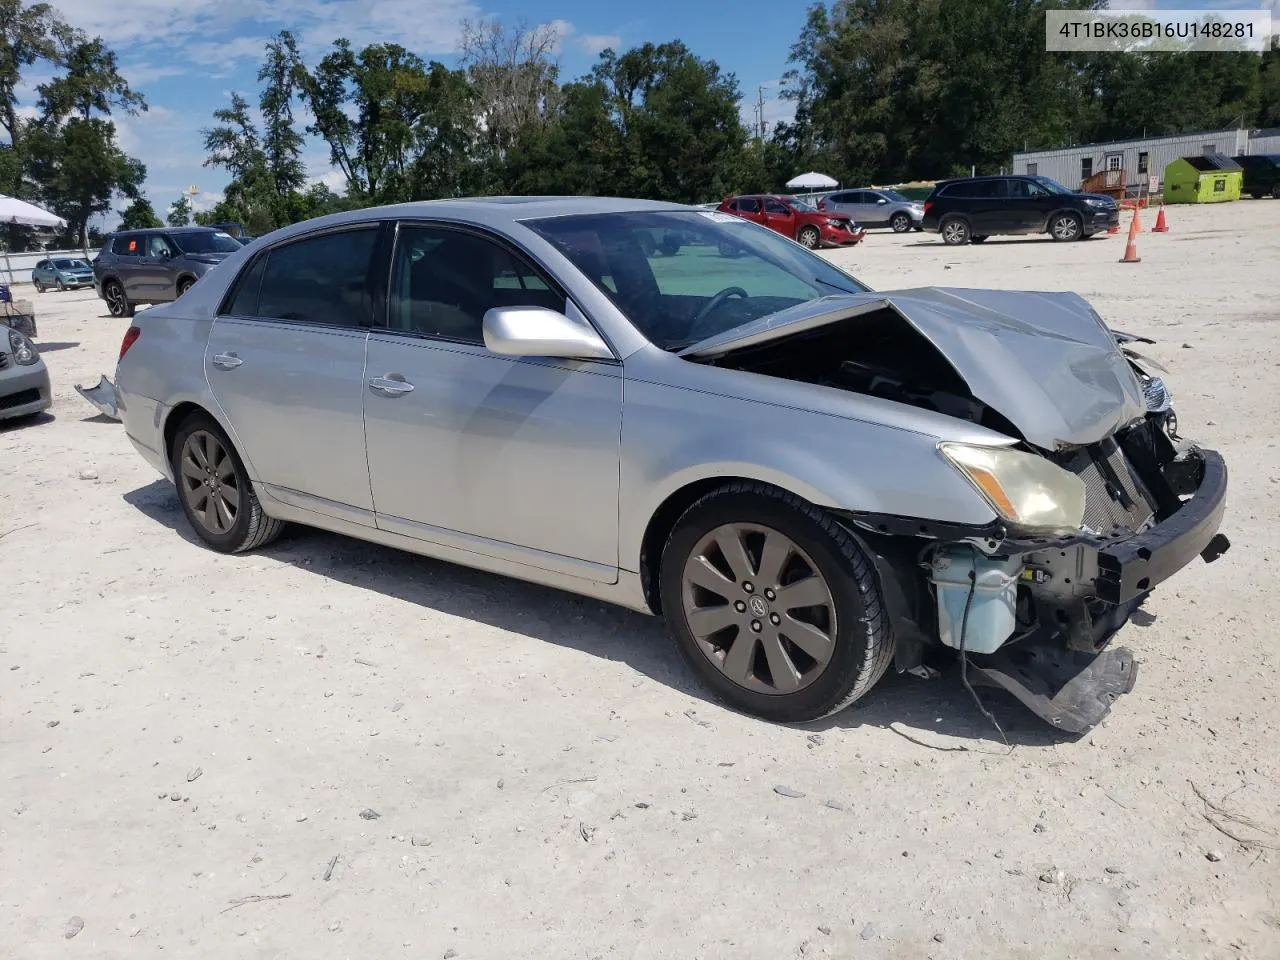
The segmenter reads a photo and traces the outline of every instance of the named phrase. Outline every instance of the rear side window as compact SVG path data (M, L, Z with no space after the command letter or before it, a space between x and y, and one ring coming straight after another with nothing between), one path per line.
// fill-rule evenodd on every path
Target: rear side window
M959 184L952 188L949 196L959 196L971 198L990 198L1002 196L1001 181L986 180L984 181L972 181L963 184Z
M269 250L257 259L239 279L225 312L236 316L297 321L338 326L357 326L369 323L373 317L369 269L378 234L376 226L331 233L287 243Z
M142 238L137 235L119 235L113 239L111 252L118 256L142 256Z
M760 208L760 201L756 198L747 197L736 200L735 208L740 211L745 212L759 212Z

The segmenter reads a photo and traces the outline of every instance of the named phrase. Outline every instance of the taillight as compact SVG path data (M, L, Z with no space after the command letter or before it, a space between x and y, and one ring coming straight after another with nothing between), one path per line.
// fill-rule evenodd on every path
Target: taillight
M927 200L923 206L923 213L927 214L933 205L933 201Z
M139 338L141 331L137 326L130 326L126 331L123 337L119 353L119 359L123 359L126 353Z

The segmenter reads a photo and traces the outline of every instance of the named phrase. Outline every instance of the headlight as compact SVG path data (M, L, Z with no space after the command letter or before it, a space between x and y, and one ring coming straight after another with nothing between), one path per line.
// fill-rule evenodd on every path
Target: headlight
M20 365L32 365L39 359L39 354L34 344L20 331L10 328L8 336L10 346L15 362Z
M1012 449L945 442L938 446L944 457L966 477L1003 519L1028 530L1058 533L1077 531L1082 527L1085 507L1085 485L1079 478L1040 456Z
M1085 203L1091 207L1102 208L1108 208L1114 206L1113 202L1096 198L1085 198Z

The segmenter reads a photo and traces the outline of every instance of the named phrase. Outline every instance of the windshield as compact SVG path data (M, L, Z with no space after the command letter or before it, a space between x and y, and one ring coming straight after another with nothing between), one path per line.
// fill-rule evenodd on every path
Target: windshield
M583 215L528 221L524 224L551 243L608 296L650 342L665 350L676 350L789 307L833 294L865 292L868 288L819 256L759 225L719 212L677 212L672 211Z
M88 262L83 259L58 259L53 262L55 268L61 270L86 269L90 268Z
M1074 192L1051 178L1043 177L1034 177L1033 181L1043 187L1051 193L1056 194L1070 194Z
M226 233L220 232L202 232L194 232L173 234L171 238L181 251L186 254L201 253L230 253L240 249L242 244Z

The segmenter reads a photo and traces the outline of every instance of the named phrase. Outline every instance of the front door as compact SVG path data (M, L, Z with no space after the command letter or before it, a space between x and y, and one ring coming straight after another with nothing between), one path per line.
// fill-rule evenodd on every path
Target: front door
M373 306L371 268L378 229L377 225L309 236L266 250L240 277L227 313L215 319L205 353L206 377L252 475L276 498L315 512L373 525L372 501L365 455L363 412L365 350Z
M172 244L163 234L152 234L145 237L146 246L133 274L133 287L128 292L131 299L140 301L157 300L170 300L176 298L176 284L170 262L179 254Z
M771 229L787 237L794 238L797 231L797 219L795 213L787 206L779 201L766 196L763 200L764 218L764 224Z
M623 378L621 365L614 362L507 357L493 354L483 345L483 314L494 306L539 305L581 317L551 280L520 255L486 234L444 225L405 222L398 230L385 328L373 331L369 338L365 398L368 462L378 526L393 532L606 583L617 578L618 481Z
M888 201L874 191L857 191L857 198L851 214L854 220L863 225L882 225L887 222Z

